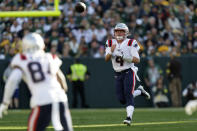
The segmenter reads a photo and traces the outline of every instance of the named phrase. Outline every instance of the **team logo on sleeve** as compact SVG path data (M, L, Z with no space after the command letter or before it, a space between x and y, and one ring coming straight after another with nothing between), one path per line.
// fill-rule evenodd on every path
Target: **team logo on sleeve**
M138 47L137 43L133 46L136 48Z

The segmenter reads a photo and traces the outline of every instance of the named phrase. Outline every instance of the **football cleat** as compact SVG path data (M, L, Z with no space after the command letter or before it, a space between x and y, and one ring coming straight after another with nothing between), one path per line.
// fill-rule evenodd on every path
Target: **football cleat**
M127 126L130 126L131 122L131 118L129 117L128 117L122 122L125 124L127 124Z
M141 90L141 95L145 96L147 99L150 99L150 94L144 90L143 86L140 85L140 86L136 89Z

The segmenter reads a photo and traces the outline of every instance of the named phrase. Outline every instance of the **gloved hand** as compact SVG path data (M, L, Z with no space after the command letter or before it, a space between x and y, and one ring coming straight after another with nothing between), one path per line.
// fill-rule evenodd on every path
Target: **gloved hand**
M133 56L124 55L123 51L118 52L112 54L116 55L115 56L120 58L127 62L131 63L133 59Z
M9 104L1 103L0 108L0 118L4 117L3 116L3 114L7 115L8 105Z
M122 58L123 57L123 53L120 51L115 51L117 52L113 52L112 55L114 57L121 57Z
M127 57L129 56L123 56L123 60L128 62L132 62L133 58L133 56Z
M113 58L120 57L122 58L122 55L121 54L116 52L117 53L112 53L112 56Z

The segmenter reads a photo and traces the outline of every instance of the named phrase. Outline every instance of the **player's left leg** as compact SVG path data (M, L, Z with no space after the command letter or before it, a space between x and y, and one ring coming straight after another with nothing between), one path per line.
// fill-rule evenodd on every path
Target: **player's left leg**
M143 86L140 85L137 89L136 91L141 91L141 94L140 95L144 96L148 99L150 99L150 94L144 90ZM135 92L134 93L135 95Z
M56 131L73 131L72 127L72 123L70 113L68 108L68 104L66 103L60 102L58 103L53 103L52 106L52 124L55 130Z
M141 90L136 89L133 94L133 96L134 98L141 95L142 94Z
M68 103L67 102L63 103L61 101L60 106L60 120L63 127L64 128L63 131L72 131L73 130L72 127L72 122L70 112L68 107Z

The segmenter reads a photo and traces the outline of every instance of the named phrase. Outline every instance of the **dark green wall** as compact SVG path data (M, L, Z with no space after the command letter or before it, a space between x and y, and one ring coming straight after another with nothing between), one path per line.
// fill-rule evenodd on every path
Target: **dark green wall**
M85 83L86 87L86 98L87 102L90 106L91 107L95 108L114 107L121 107L121 106L116 98L115 94L114 81L113 72L111 62L106 63L103 59L95 59L88 58L80 60L83 61L81 62L87 65L91 75L90 79ZM182 83L182 87L185 88L188 83L192 81L197 80L197 69L196 71L197 63L197 57L191 56L189 57L183 57L179 58L179 59L182 64L182 74L183 78ZM23 108L27 108L29 104L29 99L30 95L28 92L27 87L26 89L23 82L21 85L20 83L20 107ZM136 98L135 99L135 104L138 108L139 107L151 106L151 102L146 100L142 97L138 97ZM155 57L155 62L161 66L164 72L165 72L166 65L169 60L169 58L161 58ZM141 64L137 65L139 68L139 72L138 72L141 79L143 78L143 74L147 64L145 59L141 59ZM68 69L70 65L74 61L71 59L63 59L63 64L61 68L63 70L64 74ZM0 63L1 68L0 69L0 75L2 79L2 77L3 71L7 65L7 61L5 60L1 60ZM71 86L69 82L68 81L69 89L68 94L69 100L70 105L71 103L72 97L71 90ZM0 97L0 102L2 98L4 84L1 78ZM168 83L166 79L164 83Z

